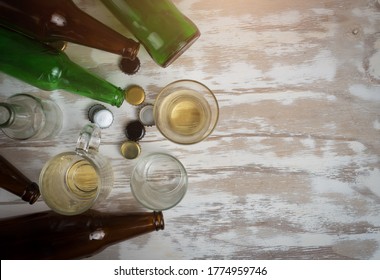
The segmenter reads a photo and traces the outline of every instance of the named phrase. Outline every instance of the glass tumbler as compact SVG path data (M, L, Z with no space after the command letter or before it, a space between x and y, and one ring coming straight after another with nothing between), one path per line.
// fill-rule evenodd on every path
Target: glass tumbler
M181 201L187 191L188 179L186 170L180 161L173 156L163 153L152 153L140 159L137 163L132 172L130 184L134 196L138 202L148 209L159 211L166 210L175 206Z
M173 142L180 144L194 144L200 142L208 137L213 131L217 124L219 116L219 109L217 99L211 90L204 85L194 80L180 80L172 83L163 88L155 100L153 113L156 125L158 129L164 137Z
M56 103L49 99L36 97L32 95L23 93L21 94L16 94L10 97L4 102L0 102L0 129L10 138L20 140L26 140L30 139L37 140L44 140L53 138L59 133L62 127L62 111Z
M65 215L74 215L82 213L91 208L97 202L104 200L109 194L113 186L113 173L112 166L107 158L98 153L98 148L100 144L100 128L93 124L87 124L82 130L78 139L75 151L70 151L59 154L48 161L44 166L41 172L39 181L41 194L42 198L51 209L60 214Z

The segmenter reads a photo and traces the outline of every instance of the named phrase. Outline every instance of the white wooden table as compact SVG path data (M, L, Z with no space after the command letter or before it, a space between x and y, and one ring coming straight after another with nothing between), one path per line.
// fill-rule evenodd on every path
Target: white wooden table
M118 56L69 43L66 51L71 59L120 87L136 84L145 88L148 101L152 101L163 86L177 79L193 79L204 83L215 92L220 106L220 121L214 133L204 142L189 146L173 144L160 135L155 127L148 128L145 138L141 141L142 155L155 151L168 152L182 161L189 174L189 189L183 201L173 209L164 212L166 227L164 231L151 233L110 247L90 259L380 259L380 2L376 0L241 0L229 1L175 0L178 7L197 24L202 33L200 39L172 65L165 69L158 67L143 49L138 53L143 65L135 76L124 75L117 66ZM61 91L44 92L0 73L1 99L21 91L49 97L58 103L64 114L63 130L54 141L12 141L0 133L0 153L36 182L42 167L48 159L61 152L73 149L80 129L87 121L87 110L95 101ZM100 151L111 159L115 173L115 186L108 200L99 208L103 211L146 211L133 199L129 185L130 172L136 162L122 158L119 149L125 138L123 130L127 122L136 118L136 108L125 102L120 108L107 106L116 116L112 127L103 131ZM31 206L1 189L0 194L0 217L48 210L42 199ZM130 33L96 0L75 0L79 7L125 35Z

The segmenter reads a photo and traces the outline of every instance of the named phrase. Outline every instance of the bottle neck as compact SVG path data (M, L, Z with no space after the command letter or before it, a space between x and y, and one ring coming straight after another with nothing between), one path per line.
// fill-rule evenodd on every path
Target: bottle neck
M0 20L2 24L39 40L50 42L58 40L67 41L121 55L132 60L135 58L139 49L139 43L120 34L102 23L80 9L71 1L51 0L47 1L33 0L2 0L0 3Z
M0 59L1 71L37 87L46 90L62 89L72 93L77 94L97 100L119 107L121 106L124 100L124 91L100 77L93 74L74 62L70 60L66 54L44 44L0 26Z
M158 231L160 230L164 230L165 226L164 219L162 211L158 211L157 213L156 211L152 213L154 213L154 222L155 230Z
M134 213L129 213L128 215L118 216L108 216L103 218L103 229L108 233L105 237L107 244L111 244L115 243L138 236L143 234L164 229L164 221L163 214L160 210L160 212Z
M40 196L39 186L36 183L32 182L31 184L27 186L24 192L21 197L24 201L29 202L29 204L34 204Z
M114 85L100 77L88 71L70 60L67 60L64 66L61 66L64 68L59 79L58 83L58 87L62 89L66 90L72 93L78 94L96 100L107 103L114 106L120 107L124 100L124 91L120 88ZM63 52L62 55L66 55Z
M39 198L40 194L38 185L30 180L24 175L14 166L8 161L0 155L0 186L6 190L18 196L23 199L23 200L32 204Z
M124 36L110 28L91 16L81 10L71 1L63 1L66 8L71 13L68 19L67 31L64 30L62 39L76 43L99 49L120 55L131 60L135 59L138 53L140 45L138 42ZM58 26L58 33L60 28Z

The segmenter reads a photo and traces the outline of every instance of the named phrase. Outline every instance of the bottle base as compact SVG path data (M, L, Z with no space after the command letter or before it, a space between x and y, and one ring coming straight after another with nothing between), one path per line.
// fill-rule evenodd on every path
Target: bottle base
M177 48L164 62L159 65L164 68L165 68L169 66L171 64L185 52L191 46L192 46L195 41L199 38L201 34L199 30L198 29L196 33L195 33L190 37L186 40L178 44Z

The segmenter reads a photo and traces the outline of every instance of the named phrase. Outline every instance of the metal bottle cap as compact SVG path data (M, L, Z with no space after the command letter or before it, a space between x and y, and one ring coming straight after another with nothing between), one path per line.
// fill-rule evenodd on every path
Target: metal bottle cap
M138 57L135 57L134 61L127 58L123 58L120 60L119 67L123 73L130 75L137 73L140 68L140 61Z
M133 159L137 158L140 154L141 152L141 148L139 144L137 142L128 140L123 143L121 147L121 152L124 158L125 157L127 159Z
M151 126L155 125L154 115L153 114L153 110L154 106L151 104L147 104L143 106L142 106L139 111L138 116L141 123L146 126Z
M145 128L143 124L140 121L136 120L137 121L133 121L127 124L125 131L125 134L128 139L134 141L138 141L142 139L145 135Z
M92 122L96 124L101 128L106 128L110 127L113 122L114 117L111 111L109 110L104 106L100 104L96 104L90 108L88 113L89 119Z
M143 103L145 99L145 93L144 89L139 86L132 86L125 91L125 99L129 104L137 106Z

